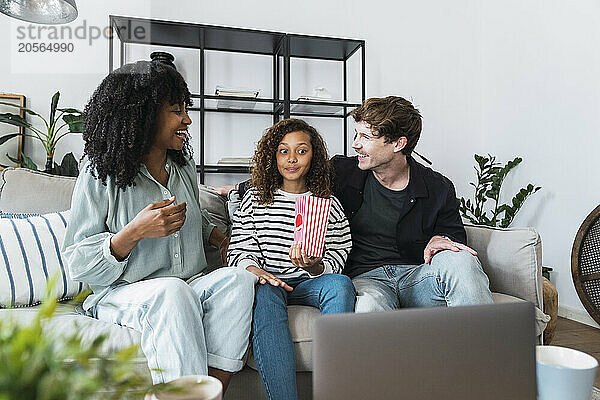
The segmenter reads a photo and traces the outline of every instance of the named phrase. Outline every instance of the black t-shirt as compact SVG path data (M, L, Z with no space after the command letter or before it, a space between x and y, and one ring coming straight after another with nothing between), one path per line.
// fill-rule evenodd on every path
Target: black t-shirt
M363 202L361 207L352 220L351 227L353 246L346 265L345 273L351 276L355 276L382 265L395 265L404 263L398 252L396 237L397 226L406 198L406 189L399 191L392 190L385 187L370 172L365 182Z

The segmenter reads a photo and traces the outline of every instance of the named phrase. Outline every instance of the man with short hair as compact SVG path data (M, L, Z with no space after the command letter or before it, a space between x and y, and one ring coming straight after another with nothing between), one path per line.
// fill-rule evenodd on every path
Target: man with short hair
M385 98L370 98L351 113L356 122L356 134L351 147L359 154L355 157L335 156L332 160L335 170L335 196L339 199L350 222L353 246L343 272L351 277L357 291L356 312L382 311L406 307L451 306L492 303L488 279L483 270L474 250L466 246L466 235L458 209L458 203L452 182L439 173L415 161L412 154L420 136L422 126L420 113L410 102L400 97L390 96Z
M351 113L356 122L356 133L352 146L359 155L352 157L337 155L331 160L335 170L335 196L340 200L350 224L353 246L343 272L351 278L357 291L356 312L382 311L408 307L452 306L493 303L488 281L474 250L466 246L466 234L459 212L454 186L449 179L414 160L412 154L421 133L422 124L420 112L408 101L401 97L390 96L383 98L370 98ZM245 190L245 182L239 185L240 199Z

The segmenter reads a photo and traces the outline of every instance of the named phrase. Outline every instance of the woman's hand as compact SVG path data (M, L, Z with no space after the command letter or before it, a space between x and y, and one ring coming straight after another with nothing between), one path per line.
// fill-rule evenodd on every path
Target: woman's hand
M290 248L289 255L292 264L303 269L304 269L312 275L318 275L323 272L324 268L322 261L322 257L309 257L306 253L302 246L302 242L294 242Z
M186 211L186 202L173 206L168 206L176 200L173 198L150 204L139 212L136 217L111 238L110 247L112 253L118 261L124 260L134 247L144 238L162 237L167 236L181 229L185 221Z
M137 232L137 236L141 239L146 238L151 238L164 237L172 234L180 230L184 223L186 218L186 211L187 203L185 202L175 205L170 205L175 202L175 197L169 199L150 204L140 211L130 223L132 231Z
M294 289L283 281L270 273L258 267L254 266L249 266L245 269L251 272L257 276L260 284L268 283L274 286L279 286L287 291L291 291Z

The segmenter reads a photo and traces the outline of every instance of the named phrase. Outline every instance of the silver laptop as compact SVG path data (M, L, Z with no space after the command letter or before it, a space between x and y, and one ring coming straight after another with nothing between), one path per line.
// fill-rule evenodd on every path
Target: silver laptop
M386 399L435 400L478 400L521 399L534 400L536 396L534 308L529 302L446 308L417 308L366 314L340 314L318 317L313 328L313 386L314 400L357 399L380 400Z

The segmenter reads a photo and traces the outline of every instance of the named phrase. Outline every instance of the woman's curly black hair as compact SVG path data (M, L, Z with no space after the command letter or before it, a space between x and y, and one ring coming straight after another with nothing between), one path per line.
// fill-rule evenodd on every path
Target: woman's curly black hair
M157 119L161 108L168 102L169 105L179 104L192 105L191 95L183 78L174 68L155 61L139 61L134 63L127 64L109 74L100 84L85 108L83 139L85 143L84 154L90 160L90 172L105 184L108 176L112 177L118 187L124 190L129 186L134 186L134 179L138 172L144 156L149 152L154 142L157 131ZM181 167L191 159L192 150L187 136L182 151L168 150L169 156Z
M272 204L274 199L274 193L283 184L283 178L279 172L277 165L276 154L280 143L286 134L297 131L302 131L309 135L312 148L312 158L310 168L306 175L306 184L308 189L314 196L326 198L332 196L332 169L324 141L316 129L301 119L283 119L268 129L259 142L253 158L253 166L250 184L255 190L255 197L259 204Z

